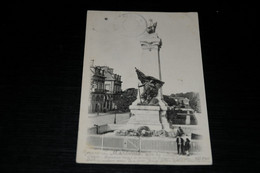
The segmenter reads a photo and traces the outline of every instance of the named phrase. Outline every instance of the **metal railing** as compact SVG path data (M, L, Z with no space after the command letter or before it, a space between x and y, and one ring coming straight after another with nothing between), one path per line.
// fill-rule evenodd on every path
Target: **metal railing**
M95 89L94 92L104 93L106 90L104 89Z
M95 135L89 135L87 138L87 144L93 148L100 149L122 150L133 151L139 151L137 152L146 151L151 151L168 152L172 152L177 153L177 146L176 139L174 138L158 138L157 136L157 139L152 137L151 138L147 137L142 137L120 136L115 136ZM201 150L200 140L191 140L191 145L190 152L200 152Z

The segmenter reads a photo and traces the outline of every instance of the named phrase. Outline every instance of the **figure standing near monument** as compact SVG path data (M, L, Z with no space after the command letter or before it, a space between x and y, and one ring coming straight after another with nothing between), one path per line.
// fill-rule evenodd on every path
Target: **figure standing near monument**
M182 128L180 127L178 127L177 132L177 136L181 136L180 137L184 135L185 134Z
M177 153L180 154L181 154L181 149L180 151L181 143L181 139L178 135L176 139L177 147Z
M181 137L180 136L181 142L181 154L184 155L185 155L185 142L183 138Z
M185 152L188 157L190 154L189 152L190 148L190 141L187 137L185 143Z

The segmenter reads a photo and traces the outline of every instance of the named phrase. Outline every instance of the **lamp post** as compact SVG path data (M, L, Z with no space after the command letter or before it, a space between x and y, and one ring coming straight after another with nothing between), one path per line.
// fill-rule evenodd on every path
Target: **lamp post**
M116 116L117 110L117 106L115 104L115 113L114 120L114 124L116 124Z
M96 134L99 134L99 126L96 124L93 125L96 127Z
M100 107L98 102L97 107L97 116L99 116L99 111Z

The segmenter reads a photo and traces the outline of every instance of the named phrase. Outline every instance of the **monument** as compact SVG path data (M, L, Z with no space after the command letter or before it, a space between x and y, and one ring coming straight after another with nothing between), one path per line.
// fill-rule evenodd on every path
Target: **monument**
M128 127L135 128L142 126L147 126L151 129L156 130L165 130L169 129L169 125L166 118L167 104L163 99L162 91L162 87L164 83L162 80L161 74L160 53L160 49L162 45L162 42L156 32L157 23L150 19L147 26L146 30L142 37L140 38L140 42L142 50L141 63L141 69L136 69L137 76L141 83L141 85L138 85L138 95L137 100L133 102L131 106L129 107L132 115L133 115L128 122Z

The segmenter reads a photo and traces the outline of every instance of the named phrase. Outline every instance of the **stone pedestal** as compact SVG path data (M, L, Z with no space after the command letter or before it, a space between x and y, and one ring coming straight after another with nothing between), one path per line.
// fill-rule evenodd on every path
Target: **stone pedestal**
M168 131L169 129L169 125L165 117L162 113L163 113L160 106L156 106L138 105L131 105L130 107L131 113L132 115L127 124L127 128L134 129L136 129L140 127L141 126L147 126L151 129L149 130L159 130L163 129Z

